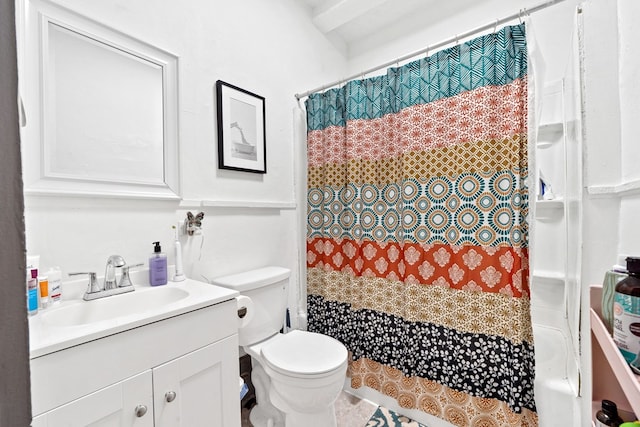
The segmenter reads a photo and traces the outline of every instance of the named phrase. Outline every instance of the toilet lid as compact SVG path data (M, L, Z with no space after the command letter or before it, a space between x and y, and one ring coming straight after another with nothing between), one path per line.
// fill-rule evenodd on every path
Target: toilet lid
M303 375L316 375L334 371L347 361L347 349L343 344L331 337L321 334L297 330L293 330L272 343L265 345L261 352L264 359L273 368L284 373Z

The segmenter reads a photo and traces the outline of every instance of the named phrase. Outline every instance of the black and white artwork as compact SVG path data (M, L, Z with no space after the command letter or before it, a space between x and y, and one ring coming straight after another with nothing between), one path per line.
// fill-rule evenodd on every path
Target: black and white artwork
M218 80L216 84L217 102L218 160L219 168L258 173L266 173L265 107L265 98L225 82Z

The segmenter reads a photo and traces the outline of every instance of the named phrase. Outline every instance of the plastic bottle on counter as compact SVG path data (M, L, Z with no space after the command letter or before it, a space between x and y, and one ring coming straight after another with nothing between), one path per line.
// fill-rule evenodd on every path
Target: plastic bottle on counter
M626 261L627 265L628 276L617 284L615 288L614 303L613 310L614 314L613 339L625 359L635 373L640 374L640 258L634 257L627 257Z
M601 302L602 319L610 335L613 333L613 325L614 315L613 311L615 291L617 284L622 280L628 277L626 268L620 265L614 265L612 269L606 272L603 282L603 288Z
M38 285L40 293L40 308L43 309L47 308L49 305L49 284L47 276L38 276L37 281L38 279Z
M27 269L27 307L29 315L34 315L38 313L38 292L37 269Z
M167 283L167 258L166 254L162 253L161 250L160 242L153 242L154 246L154 251L149 259L149 281L151 286L155 286L164 285Z
M619 427L623 422L623 421L618 414L617 409L617 405L613 402L609 400L602 400L602 405L600 410L596 414L596 427Z
M50 304L54 304L59 303L62 297L61 276L62 278L61 269L58 267L53 267L48 270L46 274L47 274L49 281L49 285L50 293L49 291Z

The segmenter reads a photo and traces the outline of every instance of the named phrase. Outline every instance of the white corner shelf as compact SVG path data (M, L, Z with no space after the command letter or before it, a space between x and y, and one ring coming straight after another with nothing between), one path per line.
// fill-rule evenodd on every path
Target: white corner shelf
M538 270L534 271L531 277L531 281L540 282L547 284L558 286L564 286L565 280L565 274L560 272L552 271L546 271Z
M600 310L602 290L602 285L590 285L590 320L592 333L595 338L592 343L593 367L599 361L598 372L593 368L593 400L600 400L604 398L615 401L619 408L640 415L640 376L633 373L615 344L600 316ZM604 361L600 359L604 356ZM601 366L604 362L605 366Z
M560 218L563 215L564 201L562 198L557 198L552 200L535 200L535 206L536 210L535 217L536 220L547 221Z
M564 200L561 198L555 198L557 199L547 200L536 200L536 208L549 209L562 209L564 205Z
M561 122L554 122L550 123L546 123L538 126L538 132L536 144L538 148L542 149L550 147L557 142L561 140L561 138L564 133L564 124Z

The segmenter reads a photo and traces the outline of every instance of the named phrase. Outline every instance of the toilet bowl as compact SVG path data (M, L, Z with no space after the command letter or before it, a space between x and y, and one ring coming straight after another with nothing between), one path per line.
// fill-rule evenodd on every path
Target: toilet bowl
M217 285L238 290L243 295L251 298L254 312L250 321L239 328L239 342L244 351L252 357L252 380L256 393L256 406L251 410L250 419L254 427L336 427L336 421L333 405L343 386L346 373L348 352L345 346L333 338L321 334L297 330L284 334L279 332L283 325L287 296L286 289L290 271L279 267L268 267L215 279L211 282Z

